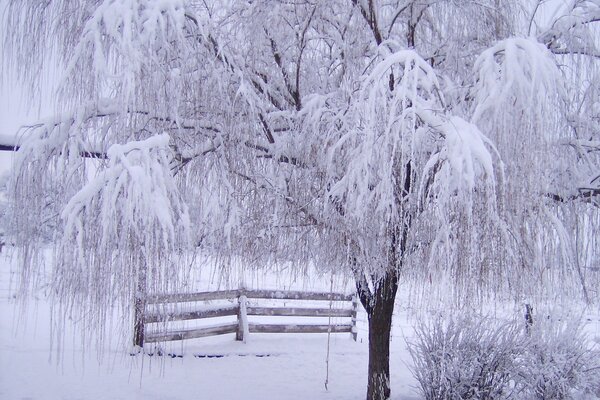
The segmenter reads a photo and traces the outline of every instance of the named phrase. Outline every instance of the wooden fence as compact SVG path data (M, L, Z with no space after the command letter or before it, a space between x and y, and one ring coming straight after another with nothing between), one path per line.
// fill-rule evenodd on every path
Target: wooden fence
M135 302L134 344L141 347L146 343L190 339L232 333L236 333L236 340L244 341L249 333L351 333L355 342L357 335L356 324L358 300L355 296L338 293L287 291L248 290L241 289L225 291L154 295ZM273 324L249 323L247 316L286 317L316 317L349 318L348 322L341 324ZM192 329L174 330L164 329L171 321L197 320L224 316L236 316L236 322ZM174 304L211 301L212 300L234 300L234 304L210 309L162 311L160 309L148 310L150 306ZM294 307L254 306L249 304L249 299L259 299L321 302L320 307ZM163 323L163 329L158 332L146 332L147 324ZM333 301L342 303L342 308L332 308Z

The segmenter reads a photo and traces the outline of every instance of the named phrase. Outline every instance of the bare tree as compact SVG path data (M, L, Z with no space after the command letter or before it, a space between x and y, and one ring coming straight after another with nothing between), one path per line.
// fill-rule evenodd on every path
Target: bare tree
M597 243L600 147L597 26L600 8L596 1L576 1L558 10L547 26L535 25L539 3L530 10L517 1L384 1L364 0L308 1L197 1L116 0L46 2L10 1L5 67L17 69L21 80L36 89L45 51L67 66L60 94L66 114L24 130L12 180L13 234L21 247L25 277L34 273L43 227L49 227L57 242L55 280L59 304L82 309L91 323L102 326L104 315L98 310L107 304L131 304L141 291L177 287L177 252L190 242L207 251L239 255L246 261L271 265L283 260L299 266L315 263L351 273L369 320L369 363L367 400L389 399L389 340L395 300L400 281L451 280L457 294L505 290L524 294L528 287L555 288L541 283L568 283L568 293L581 292L589 298L600 247ZM83 157L95 156L99 176L88 182Z

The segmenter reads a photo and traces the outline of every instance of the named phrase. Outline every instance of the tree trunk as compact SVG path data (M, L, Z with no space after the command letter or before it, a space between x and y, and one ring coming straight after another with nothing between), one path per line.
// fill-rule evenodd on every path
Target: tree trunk
M368 315L369 325L369 354L367 400L388 400L391 395L389 366L390 350L390 338L393 314L399 279L399 272L401 268L401 256L405 250L410 219L408 223L397 227L391 231L388 264L382 276L376 275L370 275L371 286L363 269L359 268L356 257L352 259L351 266L355 279L357 294ZM410 180L406 179L405 186L407 192L410 188ZM411 176L410 163L407 163L407 176Z
M372 299L372 303L367 312L369 321L369 354L368 377L367 400L386 400L390 398L390 376L389 369L390 347L390 338L395 298L398 284L396 273L389 271L376 287Z

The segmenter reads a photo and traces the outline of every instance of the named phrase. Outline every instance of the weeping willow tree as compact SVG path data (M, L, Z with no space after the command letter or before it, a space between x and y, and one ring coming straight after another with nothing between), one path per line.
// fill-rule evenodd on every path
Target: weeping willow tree
M142 292L178 289L179 254L191 245L211 253L235 255L251 266L291 262L300 269L311 263L351 274L369 320L369 359L367 400L389 399L389 344L392 315L399 282L450 281L457 296L504 291L534 295L564 285L563 292L581 294L591 300L596 293L600 183L599 56L596 25L600 18L598 1L574 1L555 10L551 18L539 18L545 2L528 6L516 1L376 1L372 0L290 1L95 0L46 2L15 0L8 3L4 65L33 90L39 90L43 61L49 57L66 66L56 103L60 116L22 130L11 184L12 233L20 249L25 285L35 280L40 245L49 240L56 244L53 284L57 305L82 314L89 327L102 327L106 318L99 310L118 305L126 318ZM94 158L95 176L85 168Z

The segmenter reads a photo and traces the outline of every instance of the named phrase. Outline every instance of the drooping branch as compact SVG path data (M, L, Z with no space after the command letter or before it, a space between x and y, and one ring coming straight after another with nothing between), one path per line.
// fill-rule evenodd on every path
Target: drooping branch
M600 208L600 188L587 188L583 187L577 189L577 193L568 195L562 195L554 193L548 193L546 196L551 199L560 203L564 203L576 201L587 203Z
M105 152L101 152L93 151L82 150L79 155L84 158L99 159L107 159L107 156ZM20 147L18 144L12 144L0 143L0 151L15 151L13 152L19 151Z
M381 34L378 24L374 2L373 0L368 0L368 9L366 9L360 4L358 0L352 0L353 5L358 8L365 21L371 30L375 40L376 44L379 45L383 42L383 37Z
M591 57L595 58L600 59L600 51L595 49L575 48L559 48L549 47L550 51L554 54L559 55L578 55Z
M350 261L350 268L354 276L356 289L357 289L357 294L361 303L369 315L372 311L373 303L374 296L369 287L368 282L365 276L364 272L360 267L357 262L356 257L353 257Z
M553 53L559 55L579 55L600 58L600 53L595 39L596 26L600 21L600 5L596 2L579 1L577 2L572 2L565 13L556 16L549 27L537 35L538 40L542 43ZM575 32L580 28L584 28L588 29L587 38L579 32Z
M19 150L19 146L16 144L2 141L4 142L0 143L0 151L17 151Z
M205 124L195 124L192 120L184 121L177 121L169 117L157 115L148 111L131 109L121 110L119 104L112 104L109 99L102 99L102 100L85 105L69 114L45 121L30 125L25 125L20 128L23 132L20 139L14 136L0 135L0 151L19 151L23 146L28 147L28 142L31 133L35 135L38 130L42 130L46 133L40 134L33 140L42 140L53 131L62 129L63 127L82 126L85 124L105 118L112 117L117 117L124 114L146 116L148 121L157 121L169 124L178 129L200 132L206 131L214 133L220 133L219 129L213 126ZM80 152L80 156L84 158L107 159L107 152L84 145ZM184 162L188 157L181 157ZM206 152L204 150L199 153Z
M265 28L265 32L269 40L273 58L280 71L286 88L289 94L292 97L292 101L288 100L291 105L295 106L297 110L301 109L300 94L297 87L296 88L292 87L291 81L287 70L284 64L281 53L278 48L277 44L274 38L270 36L267 30Z

